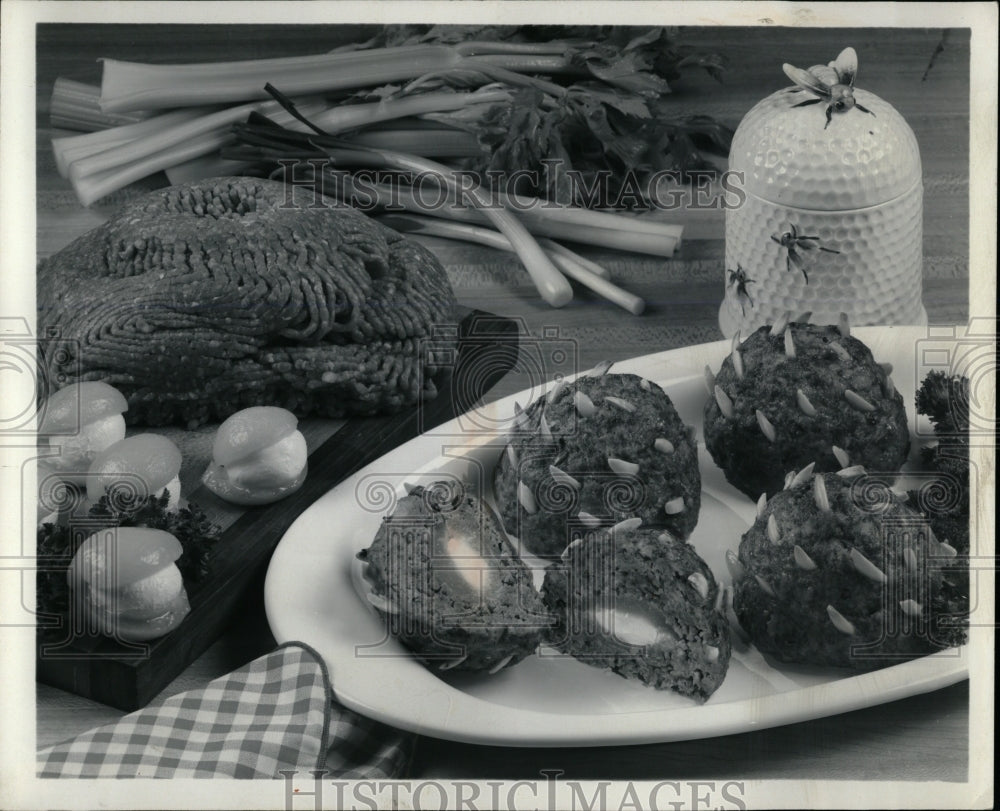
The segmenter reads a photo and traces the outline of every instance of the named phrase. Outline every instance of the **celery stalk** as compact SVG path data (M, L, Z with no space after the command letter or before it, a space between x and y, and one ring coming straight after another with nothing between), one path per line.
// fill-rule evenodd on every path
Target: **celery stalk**
M152 65L108 59L104 60L101 90L101 107L106 113L216 103L228 103L268 98L264 87L268 82L280 87L290 96L379 85L454 67L463 59L453 47L423 45L283 58L175 65Z
M116 114L110 114L102 111L99 104L100 91L99 87L59 77L55 80L49 106L49 119L52 127L85 131L89 132L133 123L147 119L155 114L151 111L138 111Z
M68 136L52 139L52 145L58 171L61 176L68 177L68 166L75 161L133 141L137 139L180 123L190 121L206 113L206 109L195 108L174 111L158 115L139 122L73 136Z

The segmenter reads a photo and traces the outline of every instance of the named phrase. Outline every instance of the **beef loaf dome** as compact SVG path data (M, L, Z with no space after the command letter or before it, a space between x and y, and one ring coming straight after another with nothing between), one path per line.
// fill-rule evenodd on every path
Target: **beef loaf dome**
M911 509L879 479L853 466L837 473L813 474L808 467L796 475L787 488L759 507L759 517L740 542L738 560L730 563L734 571L734 608L738 621L760 650L786 662L870 670L964 642L965 634L963 615L969 606L953 599L943 575L956 550L936 540L923 517Z
M394 411L434 393L433 368L420 355L421 342L437 324L454 324L455 299L442 266L429 251L350 208L306 190L267 180L234 177L213 179L151 192L40 264L37 277L39 329L59 336L45 359L49 381L102 380L122 390L128 401L127 421L139 424L202 423L253 405L276 405L302 415L336 416Z
M442 670L497 672L533 654L550 619L535 588L531 571L520 559L489 506L454 482L443 481L413 489L384 521L370 547L357 554L365 565L364 576L372 591L367 596L386 623L390 632L429 666Z
M607 668L620 675L662 689L669 689L703 702L724 680L731 654L730 628L719 608L720 590L710 569L690 545L658 529L629 527L638 521L628 521L616 528L585 532L567 548L561 561L548 567L542 589L543 600L557 620L547 639L556 647L590 665Z
M520 414L495 471L495 496L505 527L530 552L545 557L557 557L567 545L572 527L610 525L630 517L640 517L646 526L660 526L685 540L692 532L700 511L701 481L693 430L684 425L667 394L657 384L631 374L607 374L605 365L571 383L559 384Z
M873 472L897 472L909 454L909 434L903 397L892 386L888 368L877 364L866 344L850 336L848 325L824 326L783 321L768 327L761 327L743 341L734 340L733 350L714 377L707 371L712 392L705 407L704 434L707 448L729 482L755 500L764 491L770 495L782 490L787 473L815 462L815 471L835 471L849 464L861 464Z

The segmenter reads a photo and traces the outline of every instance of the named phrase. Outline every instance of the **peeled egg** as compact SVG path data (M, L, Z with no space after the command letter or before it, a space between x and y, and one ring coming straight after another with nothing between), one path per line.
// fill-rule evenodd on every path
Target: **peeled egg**
M81 543L68 569L67 578L74 597L74 606L81 611L91 630L126 641L142 641L162 636L178 625L190 609L181 574L175 563L184 550L172 534L156 529L128 527L116 527L94 533Z
M87 494L90 501L95 502L107 493L125 502L150 495L160 496L166 488L169 495L167 509L175 509L179 506L180 494L179 473L182 461L181 452L171 440L156 434L140 434L122 440L109 447L96 456L87 474Z
M220 425L213 444L213 460L203 475L202 482L223 500L242 505L260 505L276 501L296 491L304 482L307 471L308 450L304 436L297 429L297 418L290 412L279 407L257 406L235 413Z
M124 438L126 430L123 414L127 409L127 403L123 394L111 385L96 380L68 385L54 393L45 403L41 410L42 416L38 431L40 437L47 437L50 448L58 449L58 454L47 458L48 464L66 480L76 484L84 484L87 470L98 453Z

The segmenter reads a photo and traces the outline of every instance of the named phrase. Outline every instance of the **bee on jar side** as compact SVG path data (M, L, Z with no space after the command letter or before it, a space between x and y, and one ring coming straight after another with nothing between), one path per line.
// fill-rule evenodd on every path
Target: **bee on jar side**
M738 262L736 271L727 268L729 282L729 286L735 288L737 299L740 305L742 314L745 315L745 303L748 302L753 309L754 303L748 291L747 285L755 283L754 279L748 277L742 267Z
M812 250L817 248L821 251L838 255L840 251L820 244L818 236L799 234L796 224L790 224L788 230L778 234L772 234L770 238L787 251L786 258L786 268L790 273L794 267L801 271L808 285L808 279L803 258L799 250Z

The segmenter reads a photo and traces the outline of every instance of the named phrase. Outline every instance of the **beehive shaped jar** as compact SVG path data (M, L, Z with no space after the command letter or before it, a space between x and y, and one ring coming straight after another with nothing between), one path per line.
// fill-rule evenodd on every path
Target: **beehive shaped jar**
M744 335L790 311L793 318L810 311L815 323L836 323L840 313L846 313L854 325L923 324L928 320L922 302L922 175L918 144L910 127L890 104L864 89L853 90L858 107L831 114L827 124L827 100L802 105L812 94L794 86L769 95L749 111L737 129L730 153L730 169L741 174L746 201L726 212L726 292L720 311L720 327L728 338L738 330Z

